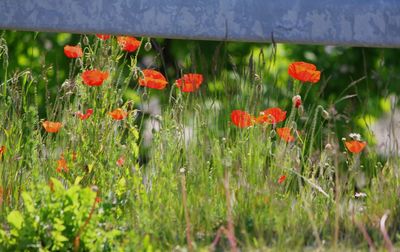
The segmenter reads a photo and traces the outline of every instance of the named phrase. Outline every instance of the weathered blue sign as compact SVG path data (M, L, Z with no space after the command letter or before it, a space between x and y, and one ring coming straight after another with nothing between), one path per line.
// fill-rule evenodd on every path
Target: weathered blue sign
M174 38L219 40L270 42L273 40L277 42L316 44L328 44L360 46L400 47L400 0L365 0L361 1L347 0L282 0L278 1L264 0L122 0L39 0L32 1L21 0L0 0L0 28L6 29L84 33L129 34L139 36Z

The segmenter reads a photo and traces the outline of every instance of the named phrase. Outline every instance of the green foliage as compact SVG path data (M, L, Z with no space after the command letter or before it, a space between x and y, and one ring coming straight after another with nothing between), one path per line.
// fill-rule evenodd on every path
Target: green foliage
M22 192L23 204L21 211L17 210L13 210L8 214L5 229L1 230L0 247L3 251L25 251L29 250L42 251L68 251L73 250L78 236L80 243L79 249L82 251L91 250L111 250L115 244L116 240L120 237L121 231L114 229L105 230L106 212L99 210L103 208L97 204L96 199L97 193L89 188L83 188L75 184L66 190L59 180L51 178L49 184L41 184L33 187L31 192Z

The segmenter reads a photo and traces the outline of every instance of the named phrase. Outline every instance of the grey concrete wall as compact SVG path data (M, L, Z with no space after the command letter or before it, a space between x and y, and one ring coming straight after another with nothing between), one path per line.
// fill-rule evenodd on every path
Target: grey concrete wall
M0 28L5 29L83 33L95 33L124 34L143 36L173 38L270 42L272 38L277 42L363 46L394 47L400 47L400 0L282 0L276 1L268 0L87 0L0 0Z

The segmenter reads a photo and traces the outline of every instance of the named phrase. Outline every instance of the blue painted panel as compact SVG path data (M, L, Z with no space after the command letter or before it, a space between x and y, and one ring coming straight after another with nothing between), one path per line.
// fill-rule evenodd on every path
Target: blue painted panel
M349 0L283 0L277 1L263 0L113 0L0 0L0 28L5 29L83 33L103 33L172 38L270 42L272 38L277 42L365 46L400 47L400 0L365 0L361 1Z

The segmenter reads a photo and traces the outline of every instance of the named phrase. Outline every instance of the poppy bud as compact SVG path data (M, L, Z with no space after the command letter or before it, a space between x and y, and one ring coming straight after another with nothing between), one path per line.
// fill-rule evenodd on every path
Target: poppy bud
M145 47L144 47L147 52L151 50L152 48L151 42L149 41L148 40L145 44Z
M325 146L325 150L329 151L333 150L333 148L331 144L329 143L328 142Z
M138 69L135 67L133 70L133 79L136 80L137 80L139 76Z
M92 185L91 188L92 191L94 192L98 192L99 189L96 185Z
M301 96L299 95L295 95L294 97L293 95L292 101L295 108L299 108L302 104Z
M155 115L154 118L159 121L162 121L162 116L160 115Z
M286 179L286 175L283 175L279 177L278 182L280 184L282 184Z
M330 117L329 112L325 110L323 110L322 113L322 117L326 120L328 120Z
M83 41L82 41L84 45L89 45L89 38L86 36L84 36L83 39Z

